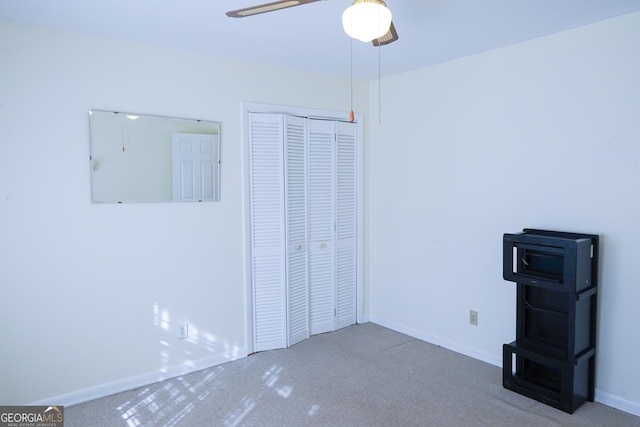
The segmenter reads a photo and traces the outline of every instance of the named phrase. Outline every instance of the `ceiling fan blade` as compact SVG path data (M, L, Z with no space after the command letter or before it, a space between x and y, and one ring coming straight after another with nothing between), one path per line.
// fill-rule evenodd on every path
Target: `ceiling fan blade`
M391 24L389 31L386 34L379 38L373 40L372 42L374 46L380 46L389 44L397 40L398 40L398 35L394 25L392 21Z
M320 1L322 0L282 0L268 3L246 8L226 12L226 16L240 18L278 10L301 5L314 2Z

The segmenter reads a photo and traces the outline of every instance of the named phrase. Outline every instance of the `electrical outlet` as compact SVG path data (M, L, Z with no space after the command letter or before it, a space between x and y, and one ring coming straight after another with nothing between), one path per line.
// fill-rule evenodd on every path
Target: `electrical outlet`
M186 339L189 337L189 333L188 330L189 330L187 321L179 325L179 339Z
M469 315L469 324L477 326L478 324L478 312L473 310L470 310Z

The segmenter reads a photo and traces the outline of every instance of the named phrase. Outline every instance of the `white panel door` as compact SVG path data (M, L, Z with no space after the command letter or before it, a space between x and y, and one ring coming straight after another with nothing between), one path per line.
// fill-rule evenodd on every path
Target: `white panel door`
M172 133L172 142L173 184L173 200L178 202L211 201L218 200L218 187L217 182L219 162L219 140L218 135L186 133Z
M309 337L308 283L307 242L308 237L307 216L308 205L307 200L307 179L306 134L305 118L291 116L284 116L285 176L285 216L287 251L286 265L287 277L287 311L288 345L292 345Z
M331 331L335 329L335 213L335 170L334 166L335 150L335 125L333 121L319 120L308 120L309 191L309 251L310 323L311 335Z
M271 114L251 113L249 119L249 181L251 252L251 271L253 311L253 337L254 351L261 351L286 347L286 320L285 257L286 249L285 240L284 193L283 116L279 114Z
M336 192L336 264L336 323L336 329L351 325L356 323L357 255L357 190L358 186L357 177L357 152L356 127L355 123L336 122L336 175L337 179Z

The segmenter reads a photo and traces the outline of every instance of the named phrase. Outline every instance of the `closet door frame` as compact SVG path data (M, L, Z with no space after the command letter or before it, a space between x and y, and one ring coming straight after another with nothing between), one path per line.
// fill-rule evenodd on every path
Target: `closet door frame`
M249 354L254 352L253 308L252 291L251 248L250 198L249 161L250 113L265 113L284 114L310 118L343 121L349 121L349 112L296 107L273 104L267 104L248 102L242 102L242 131L243 149L242 153L244 190L243 201L243 218L245 230L244 237L244 265L246 336L246 343ZM356 297L356 323L366 322L364 315L364 287L363 274L364 270L363 245L364 220L363 213L363 197L364 191L363 178L363 116L359 113L354 114L356 126L357 161L357 224Z

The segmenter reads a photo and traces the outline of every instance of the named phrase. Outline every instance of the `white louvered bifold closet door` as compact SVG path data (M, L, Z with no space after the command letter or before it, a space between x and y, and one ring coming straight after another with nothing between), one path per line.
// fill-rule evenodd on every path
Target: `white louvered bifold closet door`
M312 335L335 330L335 220L335 170L334 166L335 154L335 125L333 121L319 120L308 120L309 191L309 269L310 277L309 281L310 291L310 331Z
M283 116L279 114L263 114L251 113L250 117L249 170L251 258L254 351L261 351L286 347L286 290L284 284L286 279L285 268L285 221L283 208L284 202Z
M254 352L290 346L314 334L331 331L356 323L357 203L357 162L356 125L352 123L303 118L278 114L250 113L249 158L249 182L253 318Z
M336 175L337 179L336 192L336 247L336 293L336 330L356 323L357 239L357 152L356 127L355 123L336 122Z
M309 337L309 313L308 264L307 259L308 255L307 182L306 130L304 117L285 116L285 135L284 139L285 151L285 197L287 256L287 279L288 347Z

